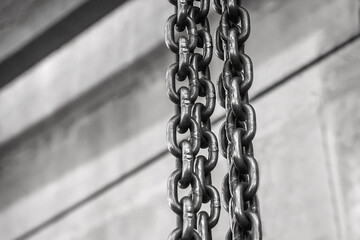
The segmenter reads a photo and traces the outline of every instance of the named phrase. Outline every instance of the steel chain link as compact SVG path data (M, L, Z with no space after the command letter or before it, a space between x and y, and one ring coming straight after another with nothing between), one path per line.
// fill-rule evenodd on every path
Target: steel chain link
M210 71L208 66L212 57L213 47L209 24L207 17L211 0L169 0L175 7L175 13L168 18L165 27L165 41L167 46L176 56L176 62L168 68L166 76L166 86L168 98L175 104L175 114L167 124L167 142L169 151L176 159L176 169L168 179L168 201L171 209L177 216L177 227L169 235L168 239L181 239L185 240L196 239L211 240L211 230L217 224L220 213L220 196L216 188L211 183L211 172L217 164L218 156L218 144L216 136L211 130L210 117L214 111L215 103L215 88L210 78ZM190 193L179 200L178 188L186 189L190 186ZM202 203L210 203L210 213L201 210ZM207 149L208 153L206 157L202 155L198 155L200 148ZM176 86L187 79L188 86ZM196 48L202 49L202 54L195 53ZM201 103L199 97L205 98L205 104ZM178 133L183 140L178 141ZM180 135L188 132L187 137Z
M219 99L220 105L226 109L226 119L221 127L219 139L221 147L221 154L228 160L228 173L223 180L222 189L222 201L225 209L229 212L230 224L230 229L226 235L226 239L247 239L258 240L262 239L261 225L258 200L256 194L258 188L259 182L258 164L254 157L252 141L255 135L256 129L256 121L255 112L253 108L249 103L248 91L252 85L253 79L253 68L251 60L244 52L245 42L249 36L250 32L250 23L248 11L241 4L241 0L214 0L213 5L216 12L221 15L219 25L216 31L216 53L218 57L224 61L223 72L219 75L218 85Z

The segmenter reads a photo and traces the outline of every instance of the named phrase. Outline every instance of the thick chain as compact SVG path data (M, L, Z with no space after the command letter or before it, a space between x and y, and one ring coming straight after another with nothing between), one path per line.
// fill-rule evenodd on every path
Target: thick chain
M218 156L218 145L217 138L211 130L210 117L214 111L215 103L215 88L210 78L209 64L211 60L213 48L207 16L209 10L210 0L202 0L198 2L193 0L169 0L175 7L175 13L167 19L165 30L165 41L167 46L176 56L176 62L169 67L166 76L166 86L168 98L175 104L175 114L170 120L167 126L167 142L169 150L176 159L176 169L168 179L168 201L171 209L177 216L177 228L171 232L168 239L200 239L207 240L211 239L211 230L217 224L220 213L220 196L216 188L211 183L211 172L217 164ZM178 188L184 189L190 187L190 193L179 200ZM210 203L210 213L201 210L202 203ZM177 88L176 84L188 79L188 85ZM198 155L200 148L207 149L207 156ZM177 140L177 135L188 133L186 138L184 134L181 141ZM202 50L202 54L194 53L197 47ZM205 104L199 102L200 96L204 98Z
M227 159L228 165L228 172L223 181L222 192L223 207L229 212L230 228L225 238L234 240L247 239L258 240L262 239L261 225L258 200L256 194L258 188L259 182L258 164L254 157L252 141L255 135L256 127L255 111L249 103L248 91L252 84L253 80L253 68L251 60L244 52L244 45L250 33L250 28L249 15L247 11L241 4L241 0L214 0L214 8L221 16L219 25L216 32L216 53L220 59L224 60L223 72L219 75L218 85L219 99L220 105L226 109L226 119L220 130L220 136L221 154Z

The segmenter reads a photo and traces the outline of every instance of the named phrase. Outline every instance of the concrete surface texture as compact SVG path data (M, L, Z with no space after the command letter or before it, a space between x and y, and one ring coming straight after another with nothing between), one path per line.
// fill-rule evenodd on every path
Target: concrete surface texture
M95 240L112 239L165 239L175 226L175 216L168 206L166 198L166 182L174 167L175 160L166 150L165 133L166 123L173 114L173 105L165 94L165 71L174 60L174 55L164 46L163 27L166 19L173 11L172 4L161 0L132 0L118 6L67 42L37 62L0 89L0 239L91 239ZM360 239L360 152L359 148L360 138L360 71L358 67L360 61L359 2L355 0L243 1L249 10L252 22L252 32L245 49L254 62L255 77L254 85L250 92L257 115L258 128L254 143L256 157L260 167L260 187L259 192L264 240L355 240ZM29 41L40 41L38 36L75 11L83 22L90 21L80 7L95 0L59 1L29 1L27 7L16 10L22 3L16 0L0 2L0 40L0 73L2 73L2 61L14 53L20 53ZM227 214L223 208L219 223L213 230L213 239L223 239L229 227ZM213 183L218 189L227 169L226 160L220 157L218 165L213 174ZM214 84L222 68L222 62L214 55L211 67ZM209 16L213 33L220 18L212 9ZM217 104L213 119L223 118L225 111ZM218 122L213 128L216 134L220 126Z

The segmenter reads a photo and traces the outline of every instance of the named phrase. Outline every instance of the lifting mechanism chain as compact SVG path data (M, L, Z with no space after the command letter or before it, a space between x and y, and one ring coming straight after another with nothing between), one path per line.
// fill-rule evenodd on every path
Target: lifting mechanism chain
M218 143L217 138L211 130L211 122L210 118L214 111L215 105L215 88L211 80L209 65L212 58L213 47L208 18L210 0L168 0L174 5L175 13L168 18L165 27L165 41L167 46L175 55L175 63L168 68L166 75L166 89L168 97L175 105L175 115L169 120L166 132L169 151L176 158L176 168L169 178L168 183L168 201L171 209L176 214L177 226L169 235L169 240L176 239L189 240L193 239L212 240L211 230L218 222L220 214L220 196L217 189L212 185L211 172L216 166L218 159ZM213 7L220 16L220 21L215 35L217 56L224 61L223 71L220 75L217 83L220 105L225 108L226 119L221 127L219 135L222 156L227 159L228 167L228 172L225 176L222 185L222 203L225 209L229 213L230 229L225 236L227 240L240 240L244 239L261 240L262 238L258 199L256 195L259 183L258 165L254 157L252 143L256 130L256 122L254 109L249 103L248 91L253 81L253 71L251 59L244 53L244 45L250 33L249 13L242 5L240 0L214 0ZM178 188L190 189L189 194L178 200ZM210 213L201 209L203 203L210 203ZM188 84L177 89L175 84L186 80ZM199 155L200 149L207 149L207 156ZM178 135L182 135L181 140L178 141ZM195 52L199 49L202 54Z

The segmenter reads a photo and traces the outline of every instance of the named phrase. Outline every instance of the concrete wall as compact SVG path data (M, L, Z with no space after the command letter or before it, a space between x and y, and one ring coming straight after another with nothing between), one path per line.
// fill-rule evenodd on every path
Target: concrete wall
M166 98L164 82L165 72L174 58L163 42L163 24L173 10L168 1L154 0L132 0L121 5L44 58L34 64L0 90L0 239L165 239L174 227L175 217L166 202L166 182L174 167L174 159L167 152L165 140L165 126L173 111L172 103ZM359 3L355 0L256 1L245 1L251 14L252 33L247 45L247 52L254 60L255 82L250 94L255 97L253 104L257 113L258 129L254 144L256 157L260 166L260 185L259 194L263 223L264 239L355 240L360 239L358 224L360 220L360 170L359 151L360 131L357 127L360 123L360 71L358 67L360 60ZM40 15L29 7L25 12L27 21L19 19L18 24L0 26L3 39L15 38L16 34L24 34L23 43L2 41L0 59L6 59L11 51L22 51L20 45L37 39L38 33L26 31L32 19L40 18L36 32L47 32L44 22L50 25L73 11L79 12L78 7L91 1L80 0L65 4L55 17L50 13L60 8L55 1L35 1L34 5L45 11ZM214 240L223 238L228 228L228 219L223 209L220 221L213 233ZM226 161L221 158L213 176L213 183L219 189L222 178L226 171ZM215 56L211 67L214 80L221 70L221 63ZM19 1L0 2L0 9L16 9ZM218 16L212 11L210 19L213 31L218 21ZM213 119L223 118L224 112L218 105ZM14 14L0 15L1 22L9 21ZM214 132L218 132L219 124L214 124ZM134 12L141 17L134 18Z

